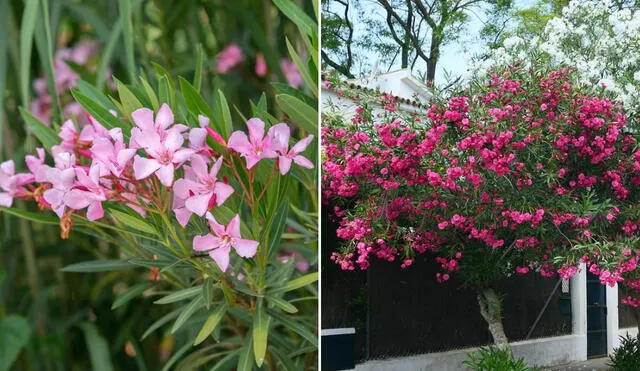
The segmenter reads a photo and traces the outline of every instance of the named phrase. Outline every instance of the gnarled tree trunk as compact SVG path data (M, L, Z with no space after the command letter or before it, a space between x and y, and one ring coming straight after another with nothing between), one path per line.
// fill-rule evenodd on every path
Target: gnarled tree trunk
M505 349L511 352L506 334L505 334L502 322L502 304L500 299L491 287L481 287L477 289L477 299L480 309L481 315L488 324L488 328L493 338L495 346L501 349Z

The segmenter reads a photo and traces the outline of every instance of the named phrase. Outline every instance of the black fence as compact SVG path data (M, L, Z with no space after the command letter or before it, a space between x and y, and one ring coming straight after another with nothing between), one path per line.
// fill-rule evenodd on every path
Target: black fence
M480 314L474 291L463 288L455 276L445 284L436 283L435 277L438 267L429 256L423 255L409 268L401 269L398 264L374 261L368 271L344 272L329 260L332 247L340 243L335 236L335 225L324 216L322 238L323 243L322 286L322 328L356 327L356 357L359 361L441 351L488 344L493 340ZM503 298L503 321L508 338L512 341L525 339L557 283L558 279L546 279L538 275L531 274L507 279L497 283L494 288ZM530 338L553 336L571 333L571 316L560 312L560 288L551 299L547 308L532 332Z

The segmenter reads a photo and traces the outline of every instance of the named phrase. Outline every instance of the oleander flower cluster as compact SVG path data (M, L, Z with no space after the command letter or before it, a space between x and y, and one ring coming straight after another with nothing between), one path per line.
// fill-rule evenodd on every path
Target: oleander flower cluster
M25 162L28 172L17 172L13 160L0 164L0 206L11 207L15 199L35 201L42 210L51 210L60 218L61 236L68 239L75 214L94 222L105 217L105 205L112 203L124 204L144 216L150 213L166 213L170 209L178 223L185 228L193 216L206 220L211 232L193 238L193 249L208 253L222 271L226 271L229 265L229 256L232 250L242 257L255 256L258 242L243 237L240 232L240 215L236 214L226 226L219 223L211 212L232 197L238 196L249 205L255 204L263 194L245 188L240 172L246 172L252 180L258 162L273 159L273 174L287 175L293 164L311 169L314 165L301 154L313 139L311 135L290 147L291 128L283 123L272 126L266 131L265 123L257 117L247 121L249 136L241 131L232 132L228 140L209 126L209 118L199 115L199 127L191 128L184 124L176 123L173 112L166 103L156 112L148 108L140 108L131 113L132 128L123 130L119 128L108 129L87 114L85 126L78 126L70 119L61 126L59 134L60 142L51 148L53 163L48 165L44 148L38 148L35 155L26 155ZM234 187L228 178L237 179L242 188ZM239 169L233 163L241 160L246 164Z
M428 254L442 267L435 279L444 283L455 273L470 284L481 284L514 274L537 272L544 276L572 277L582 262L606 284L612 285L634 274L640 254L632 245L619 242L606 249L600 248L603 242L630 240L638 237L638 190L640 186L640 154L620 102L607 98L603 88L598 95L584 89L574 69L566 68L552 71L518 65L504 68L464 95L438 100L424 112L408 113L387 111L377 115L370 105L360 106L352 120L325 120L322 134L324 157L322 183L323 201L331 207L333 216L338 223L337 236L345 242L342 248L333 253L332 260L346 270L367 269L373 259L399 262L403 268L412 265L417 255Z
M605 85L610 92L615 93L630 115L636 115L640 110L640 73L637 67L640 62L640 52L637 46L640 44L640 14L637 9L619 6L610 0L574 0L562 9L562 16L549 20L541 36L526 40L515 35L504 40L502 47L485 52L487 58L477 59L471 63L469 71L472 76L481 76L497 66L506 66L519 61L530 61L532 54L542 55L555 67L572 66L576 68L580 81L595 87Z

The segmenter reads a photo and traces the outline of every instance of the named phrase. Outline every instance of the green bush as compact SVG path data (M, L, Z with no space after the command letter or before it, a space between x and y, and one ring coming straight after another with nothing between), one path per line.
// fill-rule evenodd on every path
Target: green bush
M515 360L508 350L491 346L489 347L481 347L477 352L468 354L468 359L462 363L471 370L484 371L494 371L498 370L503 371L533 371L537 369L527 366L522 358Z
M621 345L614 350L614 354L609 358L611 359L610 366L617 371L633 371L640 370L640 342L638 338L627 335L620 337L621 341Z

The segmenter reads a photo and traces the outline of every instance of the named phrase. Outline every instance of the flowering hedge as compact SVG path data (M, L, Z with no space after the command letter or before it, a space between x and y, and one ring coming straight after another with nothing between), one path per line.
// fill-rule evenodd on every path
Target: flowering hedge
M482 294L496 279L535 271L548 278L557 274L567 279L576 272L579 260L600 265L600 255L592 247L597 241L617 241L624 236L631 238L637 235L637 206L640 181L640 155L620 103L605 96L605 92L587 94L571 68L549 71L535 65L531 68L516 66L503 69L458 96L436 101L424 112L412 114L398 112L389 95L379 98L384 111L374 115L373 105L363 101L351 123L326 116L323 129L323 200L331 205L340 224L336 235L346 242L331 258L345 270L368 269L371 259L398 261L404 269L412 264L417 254L430 253L443 269L434 278L443 283L455 273ZM625 272L636 270L637 252L628 248L620 255L626 258L594 270L604 284L615 284ZM489 292L479 304L487 304Z

